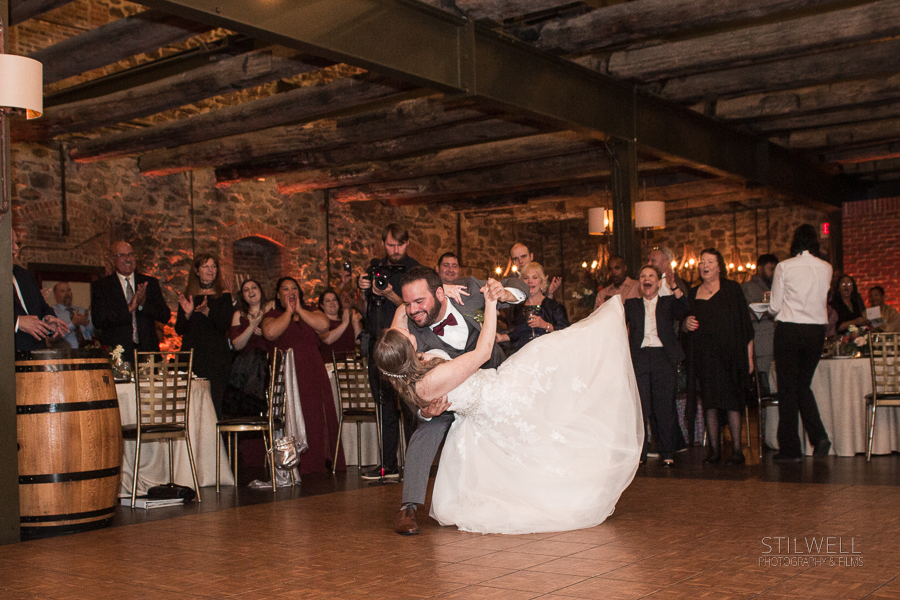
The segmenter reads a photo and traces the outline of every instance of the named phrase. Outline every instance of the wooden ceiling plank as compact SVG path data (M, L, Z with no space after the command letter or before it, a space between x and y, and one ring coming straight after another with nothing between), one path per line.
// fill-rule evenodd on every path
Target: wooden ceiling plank
M847 165L856 163L895 158L900 158L900 140L898 142L875 144L862 147L825 153L822 157L824 162Z
M279 190L283 193L296 193L326 188L343 187L395 180L414 178L466 170L581 152L597 147L599 142L571 132L560 132L445 149L413 157L391 161L369 162L299 172L279 179Z
M724 120L746 122L762 119L786 117L861 105L877 103L900 99L900 73L878 78L853 80L771 92L765 92L716 101L715 116ZM699 105L696 109L703 110Z
M143 12L120 19L35 52L30 57L43 63L43 79L45 85L137 55L155 51L160 48L179 43L210 30L211 26L179 18L151 8Z
M602 149L570 155L547 158L481 169L387 182L337 188L331 191L331 199L344 202L367 200L376 200L398 205L426 203L464 196L473 197L523 191L604 179L609 176L609 171L606 151ZM671 168L669 163L661 162L641 163L641 172Z
M896 102L883 105L859 107L798 116L767 120L749 124L748 127L755 132L769 136L782 132L823 127L865 123L871 121L900 118L900 99Z
M900 141L900 119L885 120L854 124L849 124L792 132L788 138L788 146L792 149L827 148L845 147L883 141Z
M603 48L623 45L697 29L760 18L788 11L841 4L840 0L757 0L750 2L743 0L636 0L630 2L592 11L583 15L551 22L540 27L541 47L548 50L575 53L591 52Z
M16 25L28 20L39 16L72 2L74 0L13 0L9 2L10 25Z
M541 132L538 128L520 123L496 119L469 121L436 129L425 129L404 135L399 130L396 137L362 143L357 143L320 151L314 148L281 154L264 156L245 163L233 163L215 169L217 186L224 186L245 180L277 175L279 179L279 189L284 193L293 193L291 183L294 172L309 169L325 169L364 162L390 160L420 153L511 138L534 135Z
M229 58L194 70L188 74L171 77L90 100L83 100L49 108L41 119L20 123L12 130L13 141L42 141L61 134L91 130L151 115L211 97L240 90L319 69L320 66L308 64L295 57L276 56L271 50L261 50Z
M848 175L868 175L900 171L900 156L896 158L844 165L843 172Z
M407 101L358 115L307 124L294 125L247 133L166 149L155 150L141 156L139 162L141 172L150 175L160 175L200 168L246 163L255 159L312 150L320 153L351 144L363 144L468 121L484 121L487 117L484 112L468 109L445 110L438 96Z
M829 50L870 41L897 36L900 32L900 4L895 0L880 0L873 3L842 10L707 36L613 53L609 58L608 73L617 77L639 79L643 82L731 68L756 62L794 57L822 50Z
M108 135L78 143L69 152L76 162L91 162L119 156L143 153L160 148L167 148L315 119L343 110L378 100L403 95L403 86L370 82L365 77L341 79L323 84L299 88L264 98L227 107L181 120L171 121L143 129Z
M664 97L675 102L693 102L713 100L724 97L752 94L829 83L840 80L891 75L900 72L900 39L869 44L847 49L827 52L713 72L671 79L666 82L660 94Z

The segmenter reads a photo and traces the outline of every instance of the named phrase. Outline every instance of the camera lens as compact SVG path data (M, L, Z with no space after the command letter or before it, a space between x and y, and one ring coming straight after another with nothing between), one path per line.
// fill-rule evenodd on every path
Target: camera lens
M382 291L387 289L389 285L388 277L385 274L379 273L375 275L373 284L377 289Z

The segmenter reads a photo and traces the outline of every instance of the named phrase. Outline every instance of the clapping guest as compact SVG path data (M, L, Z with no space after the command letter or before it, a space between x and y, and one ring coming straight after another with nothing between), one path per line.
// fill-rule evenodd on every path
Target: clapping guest
M293 277L281 277L276 285L277 295L275 308L265 314L262 324L263 335L278 348L285 350L292 349L297 373L298 390L307 433L308 449L301 459L300 474L329 471L332 449L336 446L338 423L330 382L319 352L319 335L329 332L329 320L322 312L309 310L303 305L302 289ZM344 469L343 456L339 455L338 469Z
M77 349L89 343L93 334L93 327L89 313L85 308L73 305L73 295L71 287L68 282L59 282L52 288L56 303L53 307L56 316L67 324L68 332L61 341L67 347Z
M204 253L196 256L189 274L185 292L179 295L179 306L175 326L176 333L182 336L182 351L194 349L192 370L196 376L208 379L217 418L223 419L223 397L230 373L232 358L227 335L231 326L234 308L231 294L223 289L218 261L213 255Z
M56 316L44 298L33 276L21 266L13 265L13 299L15 322L15 351L27 351L46 348L45 341L48 337L58 339L67 333L68 326ZM17 234L13 229L11 242L13 262L19 258L19 248Z
M661 273L657 266L647 265L640 270L639 279L642 298L625 300L625 320L628 326L630 350L642 406L645 426L649 424L653 437L656 441L664 467L673 467L675 454L682 441L675 403L675 390L678 364L685 358L671 323L684 319L688 311L687 298L677 286L673 294L660 297ZM642 464L646 459L649 444L645 436L641 459Z
M779 453L772 458L776 462L800 462L802 453L798 431L798 412L817 457L828 455L831 443L820 417L811 384L824 344L827 319L826 301L832 270L831 265L818 257L819 245L816 230L812 225L804 224L795 231L791 246L791 258L779 264L774 273L769 312L775 315L774 356L778 373L779 400L778 409L779 414L778 435Z
M511 319L513 327L507 334L497 334L496 342L512 342L515 350L519 350L530 341L542 335L568 327L569 323L564 306L546 294L548 287L548 279L539 263L535 262L529 262L523 268L521 273L523 282L529 287L525 303L513 305L510 309Z
M838 280L836 289L832 296L830 304L837 314L837 332L844 332L852 325L859 326L868 324L865 304L859 292L854 277L844 273Z
M692 338L694 369L700 384L700 391L711 452L705 462L715 463L721 461L719 411L726 411L733 444L733 451L728 463L741 465L745 462L741 440L742 418L753 365L753 331L746 302L740 284L726 278L727 273L724 260L717 250L709 248L701 252L699 267L701 283L689 291L690 312L682 327Z
M362 329L362 318L359 312L351 308L342 307L337 294L332 290L327 290L319 296L317 304L319 308L329 320L329 331L320 335L320 352L325 363L331 363L334 357L340 358L352 354L356 348L356 341Z
M263 335L261 325L265 312L275 306L271 301L267 304L260 285L256 280L248 279L243 282L237 304L238 310L234 312L229 335L232 345L237 352L232 365L231 372L223 400L223 412L230 417L247 416L264 414L267 409L268 359L272 345Z

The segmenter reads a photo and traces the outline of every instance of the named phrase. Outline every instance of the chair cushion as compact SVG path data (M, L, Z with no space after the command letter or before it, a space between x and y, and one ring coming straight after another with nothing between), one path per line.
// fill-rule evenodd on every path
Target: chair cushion
M240 425L255 425L268 426L268 417L260 416L247 416L245 417L238 417L222 420L217 422L217 426Z
M183 425L171 424L155 424L142 426L141 431L146 434L171 433L175 433L184 432L185 429ZM123 437L129 438L133 439L137 437L137 427L136 423L131 425L124 425L122 428L122 433Z
M341 411L345 417L374 417L376 413L375 408L348 408Z

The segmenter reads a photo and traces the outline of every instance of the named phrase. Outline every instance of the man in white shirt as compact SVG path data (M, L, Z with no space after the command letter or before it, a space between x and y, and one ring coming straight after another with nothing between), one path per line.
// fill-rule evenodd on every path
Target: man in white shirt
M802 460L802 450L798 433L798 412L817 458L827 456L832 446L821 420L815 398L810 386L824 346L826 326L828 322L827 297L832 275L832 266L818 257L819 245L816 230L812 225L804 224L795 231L791 247L791 258L778 264L774 272L769 312L775 315L774 358L777 366L779 395L778 453L772 458L776 462L798 462Z

